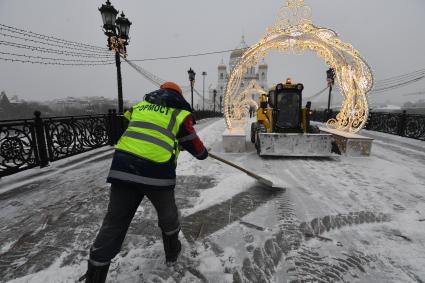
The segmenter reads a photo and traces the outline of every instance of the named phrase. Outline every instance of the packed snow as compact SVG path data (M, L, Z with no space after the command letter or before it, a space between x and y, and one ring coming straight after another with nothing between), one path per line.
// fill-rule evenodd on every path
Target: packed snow
M184 151L179 158L176 200L181 213L183 252L176 266L171 268L165 266L161 239L154 208L144 199L134 218L120 254L113 260L107 282L364 282L425 282L425 237L425 142L365 130L361 134L375 139L370 157L354 158L335 155L330 158L259 158L249 140L247 153L224 153L221 146L221 135L225 128L223 120L208 120L198 125L199 134L206 146L216 153L285 187L285 191L269 192L244 173L212 159L198 161ZM0 180L0 282L75 282L86 270L87 252L99 228L107 206L109 185L105 183L113 151L109 147L58 162L45 169L33 169Z

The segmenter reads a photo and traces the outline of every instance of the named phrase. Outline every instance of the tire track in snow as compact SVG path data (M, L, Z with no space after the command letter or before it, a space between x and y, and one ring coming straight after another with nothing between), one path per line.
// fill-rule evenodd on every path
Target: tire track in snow
M196 241L202 238L214 249L214 242L208 242L208 236L229 225L240 219L281 194L281 192L271 193L258 186L250 188L245 192L237 194L230 199L185 217L181 220L182 230L186 243L184 243L186 250L179 259L176 268L171 269L161 266L150 271L148 277L153 282L169 282L171 279L174 282L187 282L182 280L187 276L186 272L197 278L201 282L209 282L199 269L198 249L203 249ZM232 214L229 222L229 216L228 211L232 203Z
M272 192L265 190L260 186L254 186L243 192L233 196L231 199L212 206L187 216L182 219L182 229L188 241L192 243L199 238L205 237L215 232L240 219L249 213L254 211L260 206L277 197L282 192Z
M346 281L345 276L348 275L355 277L358 272L366 273L365 267L370 263L377 260L377 256L372 256L366 255L360 251L352 250L348 252L342 252L341 256L337 257L321 256L319 249L315 249L308 247L305 242L286 259L291 261L292 267L288 268L287 272L292 279L290 282L310 282L314 281L321 282L325 282ZM322 217L315 218L308 222L303 222L299 225L299 229L303 236L304 241L308 241L312 239L316 239L328 242L332 242L334 240L319 236L323 233L348 227L354 227L362 224L381 223L390 221L391 219L388 215L381 213L375 213L368 211L362 211L358 212L352 212L347 214L329 215ZM338 241L336 245L342 245Z
M349 226L354 226L369 223L382 223L390 220L389 216L381 213L376 214L368 211L355 212L346 214L330 215L320 218L315 218L308 222L299 223L292 208L289 199L284 195L280 197L278 209L281 217L278 231L261 246L255 247L251 257L244 258L241 268L233 273L233 282L273 282L276 271L283 263L286 268L288 282L327 282L344 281L344 276L350 272L356 276L356 272L366 272L364 267L377 258L365 255L358 251L352 251L340 257L331 258L323 256L313 249L306 246L306 242L328 231L340 229ZM318 239L326 239L324 236Z

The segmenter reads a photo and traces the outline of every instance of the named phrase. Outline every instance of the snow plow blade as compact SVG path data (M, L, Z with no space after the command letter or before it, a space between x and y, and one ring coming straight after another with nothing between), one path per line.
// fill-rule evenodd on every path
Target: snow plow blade
M332 153L332 135L328 134L313 134L283 133L259 133L259 143L257 147L257 150L260 156L277 156L300 157L329 157Z

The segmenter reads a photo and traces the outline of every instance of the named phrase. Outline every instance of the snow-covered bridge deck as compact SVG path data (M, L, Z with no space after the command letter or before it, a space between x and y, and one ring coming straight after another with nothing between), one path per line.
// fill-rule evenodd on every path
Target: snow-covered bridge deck
M246 175L210 159L206 161L197 161L184 152L179 161L176 197L182 216L184 251L179 263L174 269L164 268L162 247L154 208L145 200L134 219L121 252L111 266L109 281L114 282L289 282L293 280L323 282L337 281L382 282L425 282L425 237L425 142L372 132L362 133L375 139L370 158L350 158L335 156L329 159L258 158L253 148L246 154L221 154L220 138L225 126L222 121L201 125L201 138L218 153L287 187L286 192L271 193L262 189ZM108 186L105 182L112 150L106 148L58 162L48 168L31 170L0 180L0 277L2 282L73 282L85 271L87 251L96 234L105 211L108 199Z

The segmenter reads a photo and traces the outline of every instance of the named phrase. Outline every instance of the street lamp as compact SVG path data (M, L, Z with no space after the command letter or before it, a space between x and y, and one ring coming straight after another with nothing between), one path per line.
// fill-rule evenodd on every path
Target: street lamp
M220 101L219 110L221 114L222 112L222 94L220 97Z
M327 75L327 81L329 89L328 103L327 112L327 119L330 119L330 108L331 98L332 88L334 84L335 80L335 72L333 68L330 68L326 71Z
M202 109L203 111L205 110L204 105L204 101L205 85L205 78L207 74L205 71L203 73L202 71L203 81L203 102L202 106L203 105Z
M112 5L109 0L107 0L105 5L104 3L99 9L101 14L103 22L103 28L105 35L109 38L107 39L109 50L113 50L115 53L115 59L117 71L118 99L118 110L119 114L123 114L123 100L122 87L121 64L120 55L127 57L127 51L126 47L129 41L129 33L130 27L132 23L126 18L123 12L121 14L119 18L117 19L118 12Z
M213 91L213 110L214 114L216 110L216 99L217 91L215 88Z
M196 73L192 69L191 67L188 71L189 78L191 89L191 106L193 112L193 92L195 80Z

